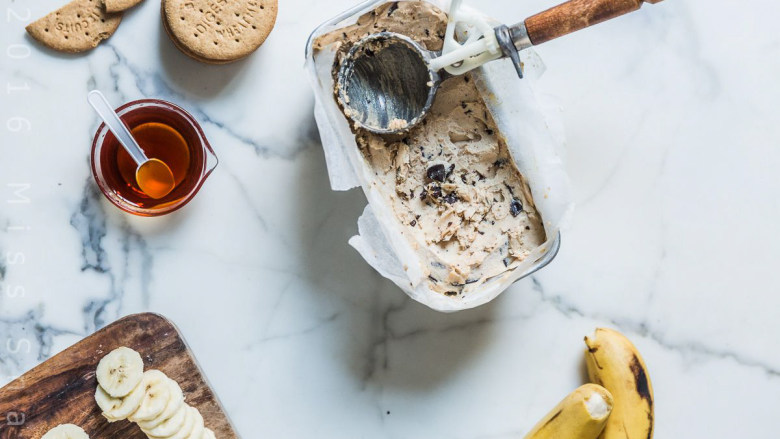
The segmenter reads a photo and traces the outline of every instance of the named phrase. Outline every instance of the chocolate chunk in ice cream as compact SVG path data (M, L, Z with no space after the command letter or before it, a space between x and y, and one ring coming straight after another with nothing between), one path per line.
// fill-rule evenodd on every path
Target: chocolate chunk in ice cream
M521 200L514 198L513 199L510 204L510 213L511 213L513 217L517 217L523 210L523 205Z
M428 168L426 172L428 179L443 182L447 175L447 170L444 164L437 164Z

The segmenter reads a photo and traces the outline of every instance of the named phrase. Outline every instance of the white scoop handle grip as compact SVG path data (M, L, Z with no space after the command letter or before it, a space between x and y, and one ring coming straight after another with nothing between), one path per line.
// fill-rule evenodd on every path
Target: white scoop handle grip
M455 75L460 75L478 67L487 62L497 59L503 55L497 40L494 29L486 20L470 11L461 7L463 0L451 0L448 23L445 35L442 55L429 61L429 66L432 70L437 71L443 68L449 73ZM465 42L461 43L457 41L455 33L458 24L462 24L469 28L469 33Z
M103 121L119 142L131 156L138 166L149 160L136 141L133 137L127 126L122 121L101 92L97 90L93 90L88 93L88 101L98 114Z

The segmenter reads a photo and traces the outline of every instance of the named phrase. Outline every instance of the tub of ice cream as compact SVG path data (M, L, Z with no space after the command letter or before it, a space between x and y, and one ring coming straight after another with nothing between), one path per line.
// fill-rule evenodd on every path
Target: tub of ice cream
M542 63L532 51L523 52L526 79L520 80L509 60L495 61L465 75L449 78L442 83L429 114L420 124L403 134L378 135L350 125L334 95L334 73L348 48L363 37L383 30L407 35L429 50L440 50L447 23L446 4L433 0L395 1L375 0L366 2L316 28L307 43L306 60L315 96L315 116L324 148L332 189L341 191L361 186L369 203L358 221L359 234L349 240L369 264L416 300L440 311L454 311L474 307L492 300L514 282L544 267L554 258L560 245L560 230L571 210L568 181L560 154L563 139L559 125L534 92L532 80L543 72Z

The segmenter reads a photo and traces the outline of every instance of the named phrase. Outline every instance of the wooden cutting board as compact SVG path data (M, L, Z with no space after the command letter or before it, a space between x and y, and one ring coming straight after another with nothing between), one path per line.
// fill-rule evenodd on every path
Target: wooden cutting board
M239 439L216 396L208 384L193 355L177 328L165 318L156 314L144 313L125 317L104 328L38 366L0 390L0 438L38 439L50 429L60 424L71 423L81 426L93 439L146 439L145 435L136 425L126 421L108 423L93 399L97 384L95 372L98 363L105 354L120 346L127 346L139 352L144 360L145 370L158 369L179 383L185 394L187 403L200 410L207 427L215 431L217 439Z

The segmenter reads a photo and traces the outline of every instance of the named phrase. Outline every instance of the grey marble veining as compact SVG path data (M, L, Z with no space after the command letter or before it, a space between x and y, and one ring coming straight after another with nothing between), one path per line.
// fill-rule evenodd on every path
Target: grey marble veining
M353 4L350 0L327 2L298 0L281 4L278 25L264 46L247 60L224 66L207 66L187 58L173 47L159 24L159 5L148 1L127 14L114 37L86 56L61 55L41 48L22 32L26 21L13 18L0 29L0 261L0 383L4 383L120 316L141 311L161 312L179 325L243 437L520 438L550 407L583 381L582 337L600 324L619 328L632 338L646 358L655 389L657 437L765 437L778 423L774 413L780 404L780 325L777 320L780 246L777 236L780 156L777 103L780 99L780 37L774 29L779 6L767 0L743 2L691 2L671 0L643 8L641 12L538 48L548 70L536 86L556 101L567 133L567 161L578 207L555 262L486 306L452 315L438 314L416 303L373 271L347 243L366 202L361 192L332 193L312 113L312 97L303 67L303 47L313 27ZM98 122L85 100L87 90L99 88L116 104L146 97L172 100L192 113L201 123L221 162L191 205L162 219L133 218L105 202L91 179L88 149ZM552 5L550 1L532 0L520 4L499 0L478 5L511 23ZM23 17L40 17L60 4L54 0L27 4L6 0L3 7ZM30 48L27 57L8 58L8 45Z

